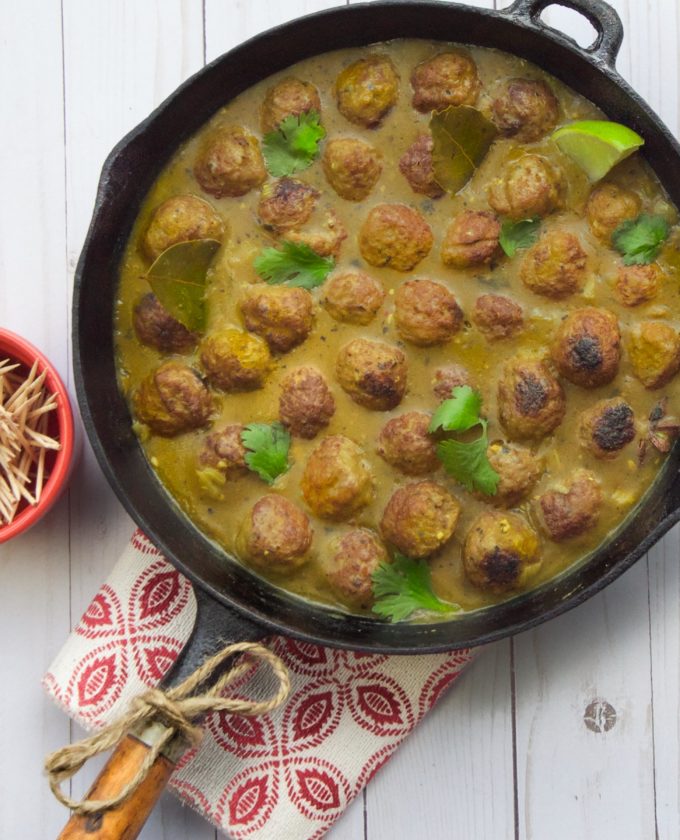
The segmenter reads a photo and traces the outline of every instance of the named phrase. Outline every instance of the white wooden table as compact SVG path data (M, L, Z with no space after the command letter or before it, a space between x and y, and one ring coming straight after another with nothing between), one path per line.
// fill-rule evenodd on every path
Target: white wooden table
M433 840L545 840L639 840L680 838L680 611L679 534L676 530L614 585L582 607L539 629L489 647L329 834L332 840L393 840L406 837ZM70 383L70 292L74 268L89 220L101 164L111 147L184 79L237 42L281 21L334 3L319 0L0 0L0 109L0 323L20 333L46 351ZM127 542L132 527L86 448L68 495L32 533L0 549L0 672L4 677L0 703L0 839L45 840L58 834L66 812L52 799L41 771L43 755L78 734L68 720L43 697L39 678ZM622 73L678 133L680 7L677 0L614 0L628 33L618 64ZM142 835L145 840L215 840L215 831L167 794ZM582 36L589 28L573 14L553 9L547 19ZM604 702L616 713L603 727ZM475 5L491 7L494 0L479 0Z

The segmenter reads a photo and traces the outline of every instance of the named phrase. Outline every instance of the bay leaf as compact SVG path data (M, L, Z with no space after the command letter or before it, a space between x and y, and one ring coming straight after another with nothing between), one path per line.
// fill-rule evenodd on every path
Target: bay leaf
M208 270L220 245L219 241L211 239L199 239L174 244L161 253L148 270L147 278L151 288L161 303L173 317L191 331L202 332L205 328L206 317L205 302L205 289Z
M433 113L429 125L433 140L433 169L436 182L449 193L456 194L466 185L486 155L498 132L495 126L475 108L470 106L453 106Z

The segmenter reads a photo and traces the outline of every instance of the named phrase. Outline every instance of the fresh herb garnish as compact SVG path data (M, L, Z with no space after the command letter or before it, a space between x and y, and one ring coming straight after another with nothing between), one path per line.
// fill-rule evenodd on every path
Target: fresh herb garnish
M433 112L429 125L433 142L432 162L435 180L440 187L452 194L459 192L471 178L485 157L498 132L495 126L480 111L472 106L450 106L444 110Z
M642 214L635 219L623 222L616 229L612 235L612 244L623 256L624 265L634 265L649 264L655 260L670 232L670 227L668 223L663 217Z
M311 289L322 284L334 266L334 259L322 257L305 244L299 244L283 240L281 249L270 247L263 250L255 259L253 264L256 272L267 282L273 285L278 284L285 284L289 286L297 286L307 289Z
M262 147L267 169L271 175L277 177L290 175L309 167L319 154L319 143L327 133L319 121L319 114L314 110L298 115L290 115L283 120L276 130L264 135Z
M534 217L518 221L514 221L507 219L503 222L499 238L500 246L507 256L512 258L518 250L528 248L536 242L541 222L540 217Z
M375 598L373 612L393 622L403 621L417 610L445 613L457 612L461 608L456 604L441 601L432 591L429 568L426 561L416 561L396 552L393 563L381 563L372 576L373 591Z
M241 434L241 440L247 451L245 457L247 466L268 484L272 484L277 477L289 469L288 455L291 441L290 435L280 423L276 422L272 424L252 423L246 426Z

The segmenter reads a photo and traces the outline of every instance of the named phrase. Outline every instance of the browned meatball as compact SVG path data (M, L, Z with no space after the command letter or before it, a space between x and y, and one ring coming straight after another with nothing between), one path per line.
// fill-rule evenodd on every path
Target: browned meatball
M238 541L241 555L254 566L267 571L291 572L303 565L309 558L309 551L312 543L313 533L308 517L295 504L283 497L272 493L264 496L254 505L241 530Z
M396 103L398 94L399 78L397 71L390 59L383 55L370 55L354 62L340 72L335 83L335 91L338 109L350 122L369 128L376 128Z
M467 268L491 263L500 253L499 237L500 233L500 224L494 213L479 211L465 211L452 220L446 231L442 244L441 257L444 264L456 268Z
M358 139L350 138L340 138L329 141L325 147L322 164L326 179L338 195L347 200L360 201L367 197L379 179L382 169L382 156L375 147Z
M489 447L487 453L488 459L491 466L499 476L496 495L490 496L484 496L485 500L499 507L511 508L516 506L526 497L542 475L544 468L543 458L534 454L528 449L511 444L494 442Z
M579 536L596 525L599 519L603 498L601 487L594 474L589 470L577 470L570 482L562 489L554 489L543 494L538 501L538 513L547 534L553 541L560 542Z
M375 410L389 410L396 407L401 401L406 390L407 378L407 368L406 357L398 348L379 342L358 338L341 347L336 362L336 376L341 386L358 405Z
M366 325L372 321L383 303L385 296L385 291L379 280L361 271L349 271L333 275L324 285L322 304L332 317L339 321L362 325Z
M267 90L261 109L260 116L262 133L266 134L275 130L285 118L292 115L297 116L313 110L320 114L321 108L319 94L315 86L308 82L292 77L286 77Z
M429 556L446 544L453 535L460 512L460 505L444 486L428 480L402 486L394 492L385 509L380 524L380 528L383 538L406 556L417 559Z
M498 385L498 404L499 420L512 439L537 439L551 434L561 423L565 412L565 398L561 385L543 361L529 357L518 356L512 359L506 364Z
M635 426L633 410L625 400L618 398L601 400L582 413L580 420L579 434L582 445L598 458L609 459L616 457L620 450L635 438Z
M262 183L266 178L266 169L257 139L240 126L218 128L207 135L200 147L194 167L194 175L204 191L219 198L225 196L236 197L244 195Z
M662 272L659 264L654 263L647 265L620 266L614 288L615 294L620 303L629 307L633 307L649 301L655 298L658 292L662 276Z
M616 228L624 221L636 218L641 210L641 201L638 195L631 191L611 183L603 183L593 187L586 205L586 214L590 228L594 235L608 242Z
M493 120L500 131L506 136L515 138L520 143L537 141L554 130L558 122L560 114L559 103L549 85L543 80L516 78L507 81L493 103Z
M246 449L241 439L241 435L245 427L241 424L232 424L219 431L214 432L207 436L203 447L199 454L199 464L203 467L212 467L225 473L227 478L235 478L248 472L246 460Z
M414 92L412 103L414 108L424 113L434 110L442 110L450 106L475 105L481 86L474 60L466 53L457 50L439 54L418 64L412 72L411 83Z
M294 435L309 439L314 438L318 432L328 424L335 411L335 400L323 376L314 367L305 366L292 369L281 382L282 393L279 399L279 419Z
M187 353L193 349L197 341L197 335L189 330L172 316L153 293L146 293L134 308L133 317L133 325L137 336L142 343L155 348L164 353Z
M635 325L631 331L627 344L628 353L635 375L647 389L653 390L667 384L676 374L680 368L680 336L676 330L668 324L658 321L645 321Z
M552 357L560 373L571 382L586 388L594 388L611 382L616 376L618 372L621 353L621 343L618 322L615 315L606 309L588 307L573 311L563 320L558 329L552 347Z
M370 467L361 448L351 440L341 435L334 435L326 438L313 450L308 459L301 480L301 488L303 496L311 510L321 518L333 520L344 520L351 517L372 501L373 493L373 481Z
M257 213L262 224L278 232L284 231L301 226L308 221L317 203L320 194L317 190L308 184L292 178L282 178L272 183L268 183L263 186L260 200L258 204Z
M462 327L463 314L452 293L444 285L425 279L406 281L398 287L395 297L395 324L401 337L419 346L428 346L447 342Z
M510 299L499 295L481 295L476 301L471 317L472 321L483 334L490 340L496 340L508 338L514 336L522 329L524 322L523 311L521 306Z
M472 379L469 372L464 366L457 364L452 364L435 370L432 384L434 395L441 401L451 398L453 388L467 385L472 386Z
M274 352L284 353L304 342L312 329L314 318L314 306L312 297L309 291L300 287L276 286L257 284L248 290L240 305L246 328L265 339L270 348Z
M143 380L133 395L132 404L137 419L148 426L155 433L168 437L206 425L214 408L210 392L194 370L181 362L169 361L160 366Z
M385 266L400 271L410 271L430 252L433 242L433 234L428 224L416 210L401 204L380 204L372 209L363 223L359 233L359 245L362 256L369 264L379 267Z
M142 241L142 246L145 253L151 260L155 260L161 253L171 246L180 242L202 239L213 239L221 242L225 234L225 223L211 205L204 199L191 195L180 195L171 197L162 203L155 211Z
M368 529L360 528L346 533L337 543L325 569L327 579L332 589L342 601L355 608L369 608L373 602L372 575L382 563L389 562L386 550L376 535Z
M544 158L533 154L527 154L506 166L503 174L491 183L488 193L489 204L497 213L518 220L537 215L546 216L561 205L564 186L563 176L560 170Z
M212 334L203 341L200 348L200 360L208 378L214 386L226 391L246 391L261 388L271 367L271 357L266 342L254 335L235 329L227 329Z
M467 533L463 548L463 564L467 578L476 586L488 592L499 593L525 588L540 569L542 560L538 535L521 516L507 512L485 511L476 517Z
M576 236L563 230L555 230L547 233L525 254L520 271L520 277L525 286L533 292L554 299L562 299L580 290L585 282L587 258Z
M443 196L445 192L436 180L433 165L433 140L430 132L422 132L400 158L399 163L399 169L409 183L413 191L435 199Z
M378 438L377 453L389 464L407 474L416 476L429 474L439 467L440 463L437 457L435 440L428 432L431 417L425 413L413 411L391 419L382 429Z
M345 227L333 209L327 209L319 220L312 219L309 226L301 229L289 230L286 235L286 239L293 242L306 245L320 256L338 258L342 244L348 235Z

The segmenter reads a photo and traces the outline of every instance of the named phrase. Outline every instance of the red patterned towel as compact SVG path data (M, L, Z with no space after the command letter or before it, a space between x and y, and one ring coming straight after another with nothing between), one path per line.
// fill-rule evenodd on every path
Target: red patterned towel
M267 643L283 658L291 672L292 692L286 704L268 717L246 718L219 713L208 717L201 746L183 755L170 783L179 796L233 838L300 840L320 838L444 692L471 658L469 651L424 656L402 657L346 652L275 637ZM97 728L123 711L131 699L146 687L157 684L178 656L193 627L196 609L191 584L170 565L141 533L137 532L106 583L102 586L43 680L46 690L63 709L86 728ZM249 697L270 691L266 674L257 672L247 688Z

